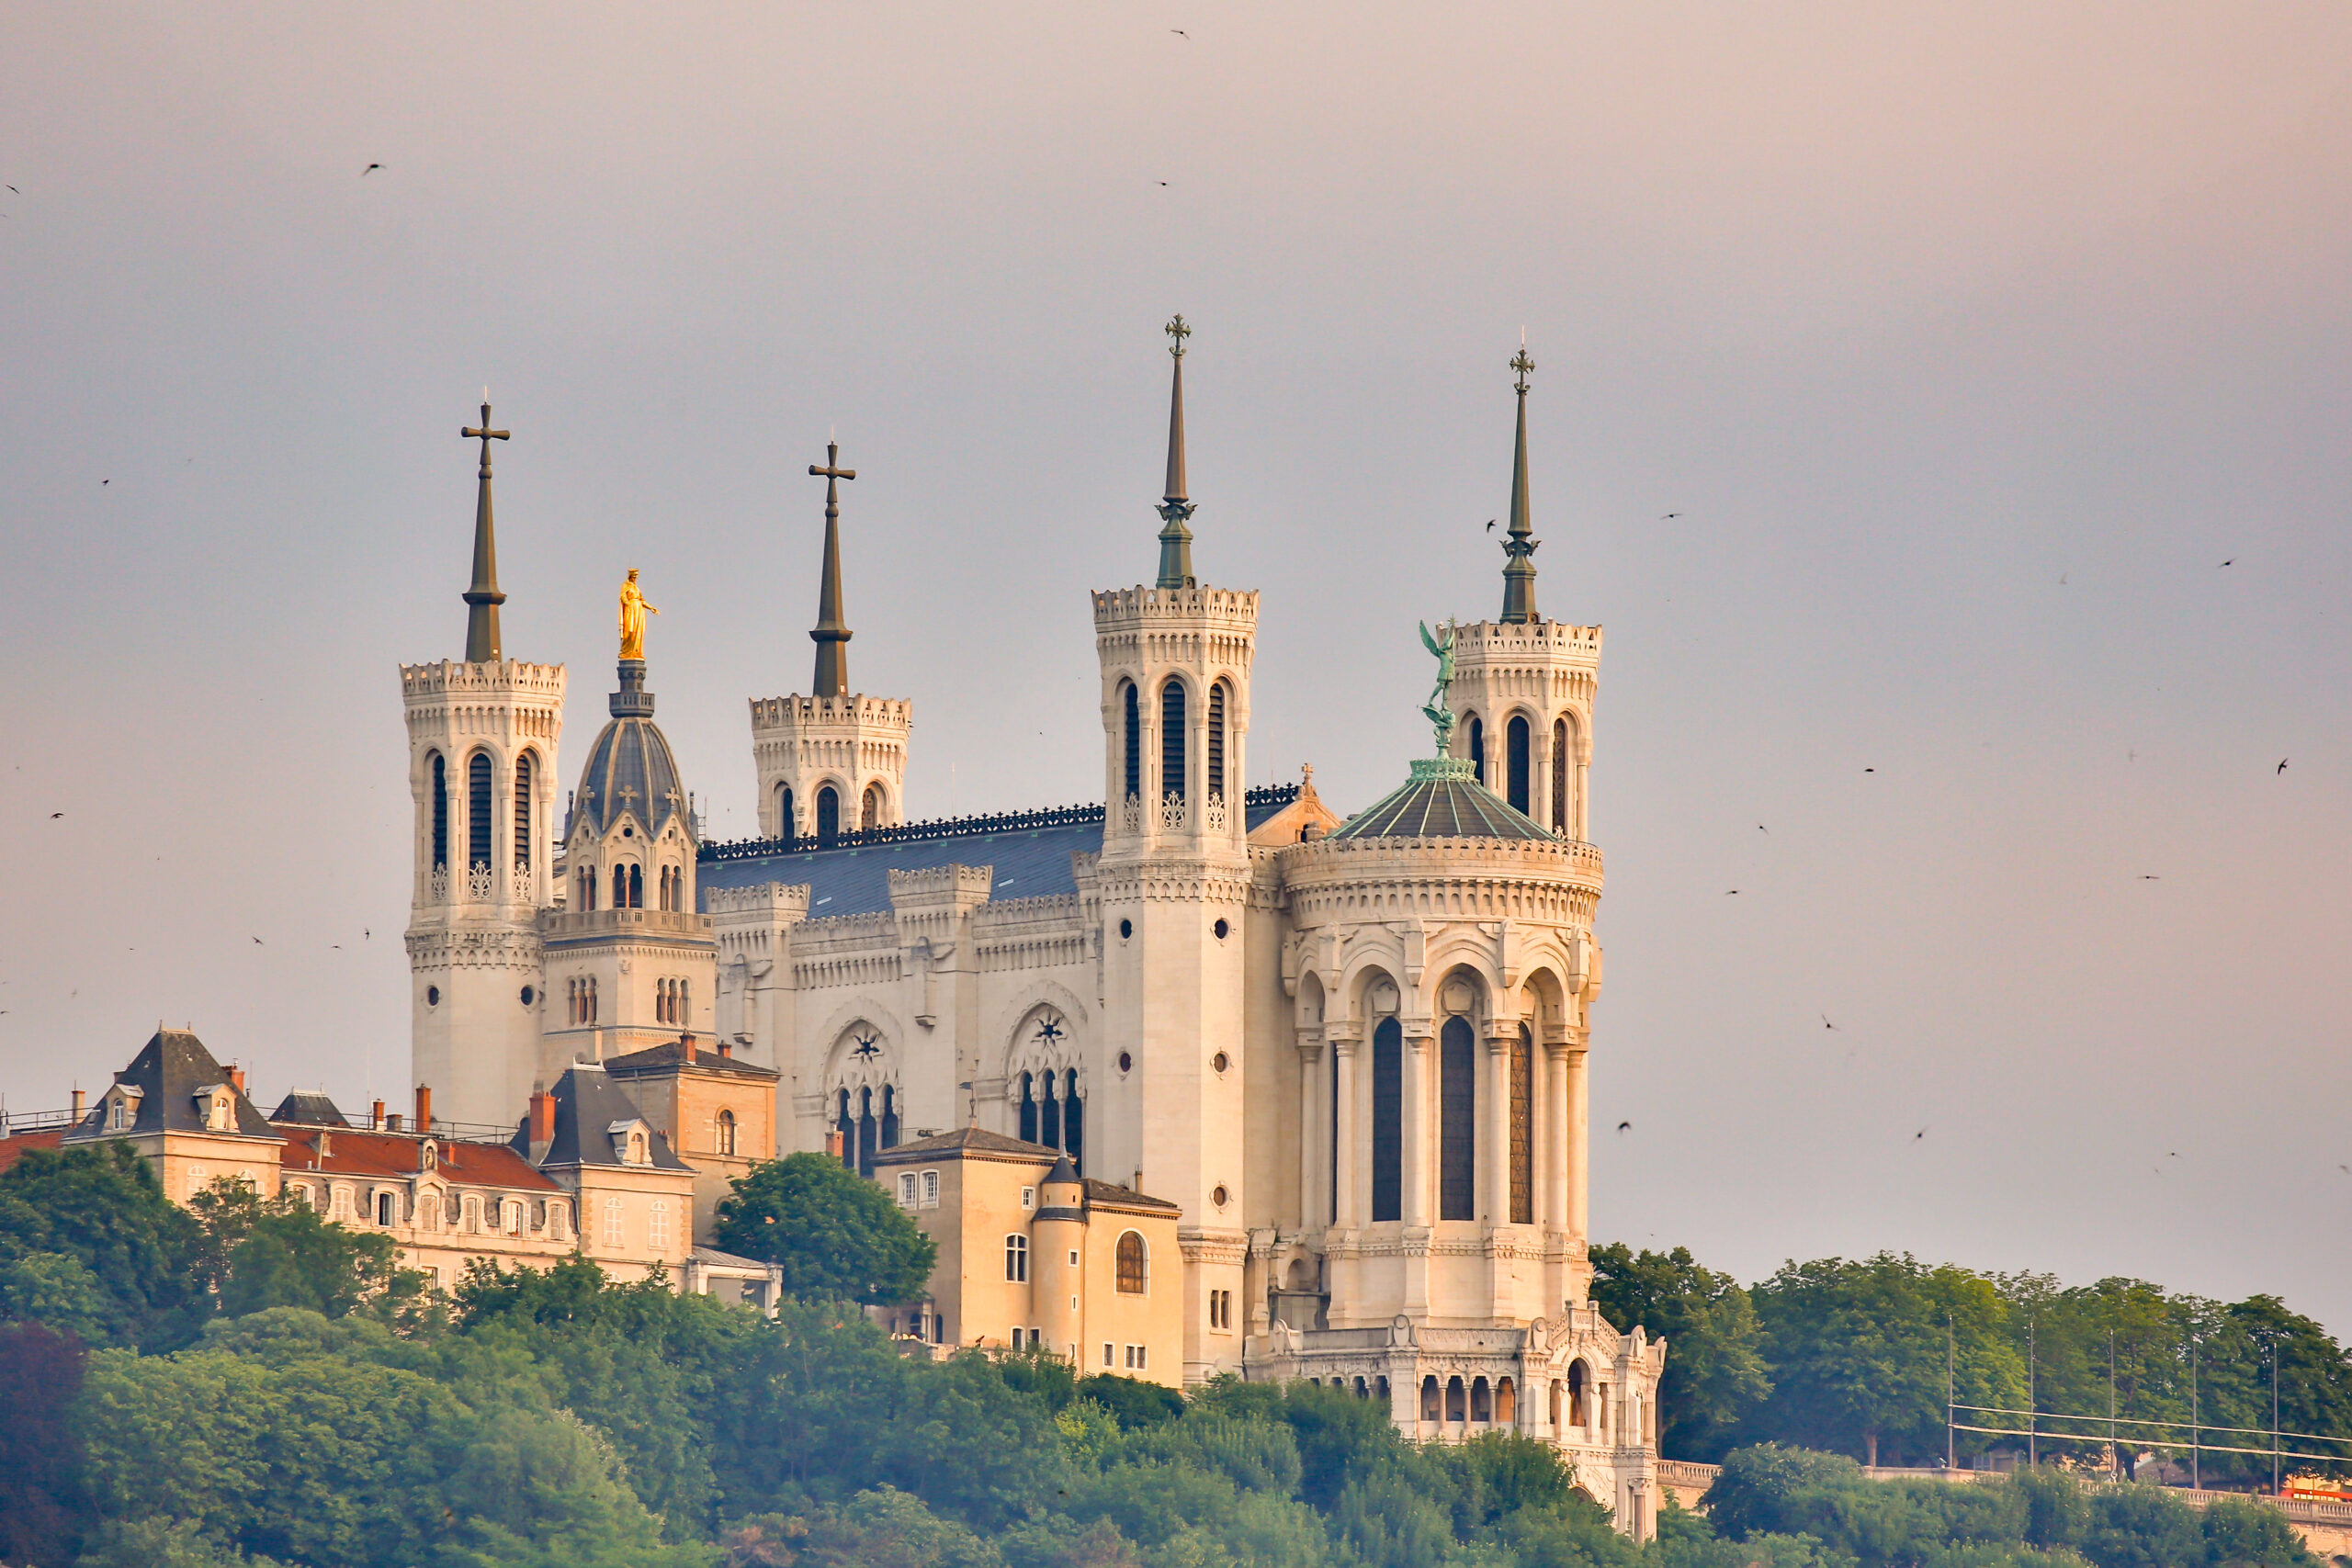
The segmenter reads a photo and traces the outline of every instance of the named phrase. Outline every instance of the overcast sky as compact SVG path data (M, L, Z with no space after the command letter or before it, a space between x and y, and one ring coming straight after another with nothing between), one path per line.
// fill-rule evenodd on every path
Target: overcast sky
M0 1085L20 1111L107 1082L163 1017L250 1065L261 1096L322 1084L348 1106L405 1092L408 795L397 663L461 657L479 388L514 438L496 453L506 652L571 666L567 774L605 717L616 584L642 570L660 716L719 838L754 828L746 699L808 689L827 431L841 433L852 683L914 702L911 816L1094 800L1101 737L1087 593L1154 570L1170 312L1186 314L1195 562L1204 582L1261 591L1250 782L1316 776L1339 810L1369 805L1428 742L1415 619L1495 614L1510 447L1510 356L1527 330L1541 609L1605 628L1590 830L1608 856L1594 1121L1595 1238L1673 1245L1751 1280L1789 1258L1889 1249L2082 1282L2120 1272L2231 1299L2263 1290L2352 1333L2348 637L2352 549L2352 11L2338 6L888 6L0 8L0 525L10 592L0 819L14 858L0 932Z

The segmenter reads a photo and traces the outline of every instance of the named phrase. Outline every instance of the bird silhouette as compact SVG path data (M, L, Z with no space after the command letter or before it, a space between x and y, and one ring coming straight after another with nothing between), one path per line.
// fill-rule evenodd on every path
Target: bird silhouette
M1726 896L1736 896L1740 890L1736 889L1731 889L1726 891Z
M2161 880L2160 874L2143 874L2140 879L2144 880Z
M1169 186L1170 182L1162 180L1156 183L1160 186L1165 187Z
M1826 1014L1822 1014L1821 1017L1826 1030L1834 1030L1836 1026L1826 1018Z
M51 812L51 819L60 819L65 815L62 812Z
M1874 767L1865 767L1863 772L1867 773L1874 773L1875 770Z
M1758 831L1766 833L1769 837L1769 829L1761 824L1758 824Z
M251 939L255 945L266 945L259 937L255 936Z
M384 166L379 163L371 163L363 169L361 178L369 174Z
M1680 515L1679 512L1673 512L1662 515L1660 520L1673 520L1678 519Z
M1621 1134L1631 1130L1632 1124L1629 1121L1621 1121L1616 1130Z
M2273 776L2283 773L2288 764L2288 759L2282 758L2278 764Z
M1485 524L1485 530L1490 532L1494 530L1497 525L1498 519L1490 519Z
M2222 561L2217 569L2227 568L2233 565L2233 558Z
M1915 1133L1915 1141L1919 1141L1924 1139L1925 1134L1928 1128L1924 1127Z
M1189 38L1189 34L1183 29L1171 28L1170 31L1177 36Z

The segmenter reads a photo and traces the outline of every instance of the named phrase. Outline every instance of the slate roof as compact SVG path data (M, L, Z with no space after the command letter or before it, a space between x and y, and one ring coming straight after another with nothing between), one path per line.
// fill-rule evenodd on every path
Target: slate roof
M637 1106L599 1065L582 1063L568 1068L550 1091L556 1102L554 1134L545 1156L537 1162L540 1167L594 1166L631 1168L614 1153L608 1129L616 1122L647 1121ZM690 1169L673 1151L665 1136L648 1121L650 1168L670 1170ZM527 1158L529 1126L527 1115L518 1122L516 1134L508 1146Z
M286 1173L315 1172L364 1177L413 1178L424 1169L420 1139L414 1135L349 1129L289 1125L279 1128L287 1140L280 1165ZM435 1168L453 1184L550 1190L560 1190L510 1146L437 1139ZM329 1145L322 1157L317 1146L322 1133Z
M206 1118L195 1103L198 1089L231 1081L229 1073L191 1032L159 1030L113 1080L141 1089L136 1121L127 1132L132 1135L163 1132L207 1133ZM231 1131L241 1135L267 1139L278 1136L243 1089L232 1089L235 1125ZM82 1135L94 1135L105 1130L103 1096L74 1131Z
M1073 853L1099 854L1104 829L1099 807L1086 821L976 832L956 820L892 829L893 841L828 849L788 847L775 840L773 852L705 854L695 870L698 889L734 888L775 883L810 887L809 919L888 911L888 872L927 870L956 864L993 867L990 898L1000 900L1076 894ZM1293 797L1288 790L1273 790L1280 799L1247 800L1245 818L1252 829L1282 810Z
M1089 1204L1128 1209L1139 1208L1163 1212L1170 1214L1182 1214L1181 1204L1145 1194L1134 1190L1090 1178L1080 1179Z
M1464 758L1415 759L1408 782L1329 835L1332 840L1463 838L1558 841L1556 837L1477 782L1474 764Z
M636 1052L607 1057L603 1065L608 1073L625 1078L675 1068L722 1073L775 1080L782 1075L775 1069L763 1066L740 1057L722 1056L713 1049L698 1046L691 1062L686 1059L684 1044L676 1041L669 1041Z
M346 1119L329 1097L322 1092L294 1091L288 1094L267 1119L274 1124L291 1123L341 1127L347 1125Z
M566 834L584 820L601 839L627 807L632 810L650 836L657 836L672 816L684 811L685 796L679 771L664 734L651 719L631 716L611 718L594 742L574 798L574 814Z
M1007 1156L1049 1165L1063 1156L1061 1150L976 1127L965 1127L949 1133L902 1142L876 1152L874 1158L876 1165L910 1163L943 1157L961 1157L967 1155Z

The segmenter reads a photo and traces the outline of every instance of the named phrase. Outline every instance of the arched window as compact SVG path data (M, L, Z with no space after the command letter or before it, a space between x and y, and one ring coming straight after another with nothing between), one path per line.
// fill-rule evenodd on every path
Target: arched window
M722 1156L734 1156L737 1152L737 1122L732 1111L722 1109L717 1113L715 1134L716 1152Z
M1580 1359L1571 1363L1567 1382L1568 1406L1566 1420L1571 1427L1582 1428L1589 1425L1588 1396L1589 1379L1585 1363Z
M852 1114L852 1099L849 1091L844 1089L838 1092L836 1121L836 1131L842 1141L842 1154L844 1165L852 1168L857 1166L857 1144L855 1122Z
M1130 1230L1120 1235L1114 1247L1114 1282L1117 1292L1128 1294L1142 1294L1148 1292L1148 1255L1144 1238L1136 1232Z
M628 881L627 867L616 864L613 869L613 881L611 907L616 909L628 908Z
M1513 716L1507 728L1507 799L1513 807L1524 814L1530 810L1532 804L1531 756L1532 741L1529 723L1524 716Z
M492 863L493 793L492 761L487 752L476 751L468 761L469 867L487 867Z
M775 790L776 819L775 836L788 844L796 838L795 803L793 792L789 786L779 784Z
M1025 1071L1018 1075L1019 1096L1018 1106L1018 1135L1023 1141L1035 1144L1038 1141L1039 1124L1037 1098L1032 1074Z
M1467 1220L1476 1219L1476 1055L1474 1032L1468 1021L1457 1015L1447 1020L1441 1032L1440 1219Z
M1069 1156L1074 1167L1082 1170L1082 1131L1083 1103L1079 1091L1079 1077L1076 1069L1068 1069L1065 1076L1063 1100L1063 1147Z
M1124 682L1122 688L1125 795L1129 797L1140 796L1141 789L1142 739L1137 690L1133 682Z
M1459 1423L1466 1421L1468 1413L1464 1382L1458 1374L1450 1379L1446 1386L1446 1419L1450 1422Z
M1012 1234L1005 1236L1005 1280L1009 1282L1026 1282L1028 1276L1028 1239L1022 1235Z
M1473 1379L1470 1387L1470 1420L1478 1423L1490 1423L1493 1418L1492 1392L1487 1379L1482 1375Z
M1371 1140L1371 1217L1374 1222L1401 1220L1401 1133L1402 1127L1401 1027L1395 1016L1381 1019L1373 1031L1371 1066L1372 1086Z
M656 980L655 1011L657 1022L665 1023L673 1021L670 1004L670 992L671 983L667 978Z
M665 912L671 909L671 867L664 865L658 870L657 908Z
M605 1198L603 1213L602 1238L604 1247L609 1249L619 1249L624 1244L623 1207L621 1200L616 1195Z
M1511 1377L1504 1376L1497 1381L1495 1393L1495 1421L1500 1425L1515 1425L1517 1418L1517 1392L1515 1381Z
M1476 777L1482 784L1487 783L1485 745L1482 721L1475 715L1468 719L1468 758L1473 763Z
M597 1023L599 1017L597 982L593 976L586 980L586 1015L585 1021L590 1024Z
M885 1086L882 1092L882 1112L879 1123L879 1141L876 1149L894 1146L900 1141L899 1129L899 1119L894 1086ZM871 1175L871 1165L869 1160L867 1173Z
M860 827L861 831L869 831L880 827L881 792L878 785L870 785L865 792L861 807Z
M633 863L628 867L628 904L630 908L642 908L642 871L640 865Z
M1509 1139L1510 1224L1533 1224L1532 1073L1533 1048L1532 1032L1523 1024L1509 1053Z
M690 1023L690 984L688 980L682 979L677 982L675 998L677 1017L673 1021L682 1026Z
M1225 797L1228 793L1226 777L1227 689L1224 682L1213 683L1210 693L1206 741L1204 792L1211 799Z
M1055 1148L1062 1147L1061 1117L1062 1106L1057 1093L1058 1086L1057 1076L1049 1072L1039 1076L1038 1086L1041 1101L1040 1111L1040 1142Z
M448 863L448 837L449 820L447 783L445 759L437 751L431 756L432 827L432 864L435 869L445 868Z
M1426 1421L1437 1421L1441 1419L1440 1387L1435 1375L1428 1375L1423 1380L1420 1391L1419 1418Z
M1551 764L1551 826L1553 830L1565 836L1568 831L1567 802L1569 768L1568 749L1568 728L1563 716L1555 719L1553 728L1553 742Z
M518 870L529 870L532 864L533 762L529 754L526 753L517 759L514 776L514 863Z
M840 798L831 785L820 788L817 800L817 838L820 848L830 848L836 842L839 832Z
M873 1089L867 1088L859 1090L860 1112L857 1124L857 1157L856 1168L860 1175L870 1178L873 1170L873 1156L877 1148L878 1124Z
M650 1202L647 1246L655 1250L664 1250L671 1245L670 1218L670 1207L667 1199L656 1198Z
M1170 678L1161 689L1161 765L1160 790L1163 797L1187 798L1186 777L1186 746L1187 696L1182 681Z

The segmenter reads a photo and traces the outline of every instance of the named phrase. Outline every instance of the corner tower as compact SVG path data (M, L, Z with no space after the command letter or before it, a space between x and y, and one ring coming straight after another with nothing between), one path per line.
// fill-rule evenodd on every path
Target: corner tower
M1168 324L1174 362L1159 570L1154 584L1093 593L1106 750L1106 816L1101 862L1106 1059L1094 1077L1107 1090L1091 1128L1087 1174L1164 1196L1182 1206L1178 1236L1185 1268L1184 1337L1187 1382L1240 1367L1238 1337L1213 1328L1207 1303L1241 1293L1247 1235L1244 1225L1243 1077L1244 925L1250 878L1242 795L1258 594L1199 585L1192 571L1181 370L1191 330L1180 315Z
M837 444L829 442L826 464L810 466L808 474L828 479L818 625L808 634L818 646L810 694L752 700L751 708L760 829L764 839L831 840L839 832L897 825L904 820L903 784L912 705L905 700L852 694L846 671L846 644L854 635L843 620L837 483L856 479L856 471L839 467Z
M481 444L466 659L401 666L414 808L412 914L405 939L412 973L412 1075L435 1089L449 1118L485 1124L511 1122L531 1089L545 998L538 914L550 901L554 782L566 684L565 668L503 659L496 575L490 441L508 439L509 432L493 429L486 400L480 425L461 432Z
M1536 611L1533 554L1541 542L1532 535L1526 406L1533 364L1523 344L1510 365L1515 374L1517 420L1509 529L1502 545L1506 557L1502 614L1494 621L1458 625L1454 629L1452 753L1471 762L1480 782L1520 811L1565 840L1587 839L1587 794L1601 629L1545 620Z

